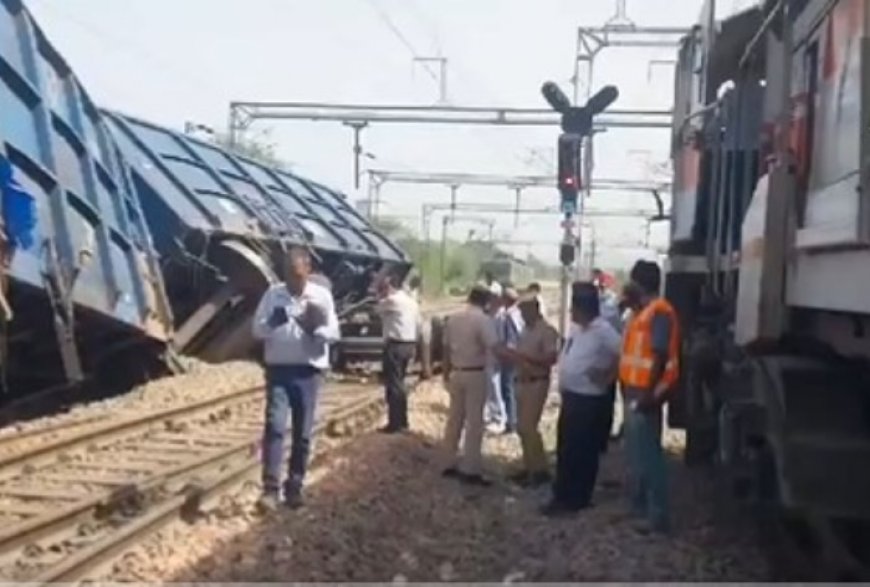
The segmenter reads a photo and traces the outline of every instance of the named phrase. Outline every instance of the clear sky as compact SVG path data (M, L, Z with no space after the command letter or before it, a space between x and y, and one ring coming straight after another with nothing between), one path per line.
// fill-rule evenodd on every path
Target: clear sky
M230 100L269 100L432 105L438 100L438 83L419 65L412 65L413 56L441 55L448 59L448 101L454 105L545 107L539 91L542 81L553 80L570 90L577 25L600 26L616 12L614 0L24 0L52 42L62 52L98 104L179 129L189 120L225 131ZM371 167L395 170L513 174L552 174L557 128L517 128L376 125L363 132L364 149L376 158L365 161ZM359 195L353 190L351 132L337 123L264 122L253 125L252 134L266 132L281 156L299 172L345 191L353 199L365 197L365 181ZM614 108L666 109L672 106L673 76L671 67L648 68L650 59L675 59L676 49L605 49L595 61L594 87L616 84L622 93ZM666 130L611 130L596 141L596 178L649 179L653 166L668 159L669 135ZM593 222L600 263L606 266L622 266L644 253L645 222L628 218L597 218ZM541 243L513 249L520 254L530 251L555 263L560 230L557 216L528 216L515 228L512 216L496 214L496 237ZM448 188L388 183L383 189L383 215L393 216L419 231L422 204L448 202ZM702 0L627 0L627 15L640 26L689 26L697 20ZM604 191L593 195L587 207L597 210L653 208L652 197ZM498 188L464 187L459 201L513 204L513 192ZM524 207L550 207L559 203L555 190L537 189L524 194ZM457 223L452 235L466 238L471 230L487 232L477 223ZM750 4L750 0L719 0L718 11L726 13ZM661 246L667 242L667 225L659 224L652 229L652 244Z

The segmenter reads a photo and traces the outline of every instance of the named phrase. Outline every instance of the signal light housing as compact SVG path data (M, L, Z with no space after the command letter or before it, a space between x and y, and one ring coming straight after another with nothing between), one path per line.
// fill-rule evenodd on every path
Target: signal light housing
M581 188L580 165L583 136L576 134L563 134L559 137L558 146L558 188L563 199L563 204L566 200L575 202Z

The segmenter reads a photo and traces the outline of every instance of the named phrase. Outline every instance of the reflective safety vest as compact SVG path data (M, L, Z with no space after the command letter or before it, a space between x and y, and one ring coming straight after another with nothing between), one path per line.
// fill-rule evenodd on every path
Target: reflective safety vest
M668 346L668 358L662 380L668 387L672 387L677 381L679 374L680 335L676 312L668 301L662 298L656 298L629 320L625 327L619 369L619 378L622 385L628 387L646 389L650 384L654 359L652 344L652 328L654 316L658 313L667 315L671 324Z

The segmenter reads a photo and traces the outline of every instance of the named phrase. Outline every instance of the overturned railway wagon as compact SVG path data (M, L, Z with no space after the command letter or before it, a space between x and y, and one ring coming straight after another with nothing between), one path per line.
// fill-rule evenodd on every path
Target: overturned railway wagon
M113 112L105 112L112 133L130 167L132 182L142 205L156 247L160 255L162 271L176 321L175 345L181 351L213 361L250 357L257 347L251 335L251 317L264 289L276 280L282 244L308 244L314 254L317 271L330 281L340 318L366 301L374 275L390 272L402 279L412 267L404 253L360 216L342 195L318 183L233 154L217 146Z
M143 373L151 364L160 369L176 350L212 361L252 357L258 348L251 336L251 317L262 293L276 279L282 251L288 244L305 244L313 251L317 270L333 290L344 336L368 347L381 333L371 309L370 288L375 276L390 273L402 279L412 267L406 255L347 204L344 196L318 183L232 154L217 146L117 113L98 109L19 0L0 0L0 181L3 223L3 295L0 299L3 382L22 392L54 384L80 381L89 375Z
M2 267L3 295L0 301L0 344L4 386L19 392L82 379L123 356L136 358L140 369L147 365L141 358L144 346L155 357L170 339L172 321L157 262L137 196L131 186L129 173L96 107L60 55L54 50L19 0L0 0L0 195L2 199Z

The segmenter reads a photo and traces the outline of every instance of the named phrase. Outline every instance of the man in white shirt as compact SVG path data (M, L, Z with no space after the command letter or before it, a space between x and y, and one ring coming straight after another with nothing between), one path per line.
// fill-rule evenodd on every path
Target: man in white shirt
M387 424L380 431L390 434L406 431L409 427L408 420L407 388L405 382L408 367L414 356L421 324L420 306L409 293L399 287L395 277L389 274L378 287L379 300L376 310L381 318L384 342L383 363L383 373L388 414Z
M339 326L332 295L329 289L310 280L311 258L308 249L293 246L284 256L285 281L271 286L263 295L253 319L253 335L264 342L264 357L266 368L267 404L263 443L263 494L260 500L260 508L274 510L280 501L281 464L288 411L292 419L292 443L288 478L284 484L286 505L296 508L302 505L302 488L311 446L311 437L318 394L322 385L324 372L328 369L329 345L340 338Z
M503 346L509 349L515 349L524 327L523 317L518 304L519 296L515 289L505 286L502 297L503 309L499 316L498 329L500 340ZM516 368L510 360L503 360L500 365L500 391L504 406L505 420L505 433L510 434L517 431L517 403L515 387Z
M486 272L484 276L484 283L492 295L496 297L501 297L503 293L503 288L501 284L497 281L491 273Z
M621 335L623 328L623 323L618 296L608 287L609 278L601 269L595 268L592 272L593 282L598 289L600 304L600 315ZM617 383L615 380L607 391L611 399L607 409L606 420L607 424L603 432L602 441L602 452L606 453L611 437L619 437L621 431L613 432L613 423L617 400Z
M557 458L556 477L553 487L553 499L543 510L548 515L576 512L590 505L598 470L602 432L605 425L609 386L616 379L621 342L620 337L610 324L600 316L600 302L597 288L591 282L573 284L571 310L573 323L559 361L559 386L562 400L557 427Z
M494 351L487 356L486 363L487 389L487 398L484 415L487 431L492 434L500 434L505 431L507 423L506 409L501 387L501 359ZM489 302L487 308L487 314L491 321L494 331L498 334L504 311L502 297L498 295L493 295L490 290Z

